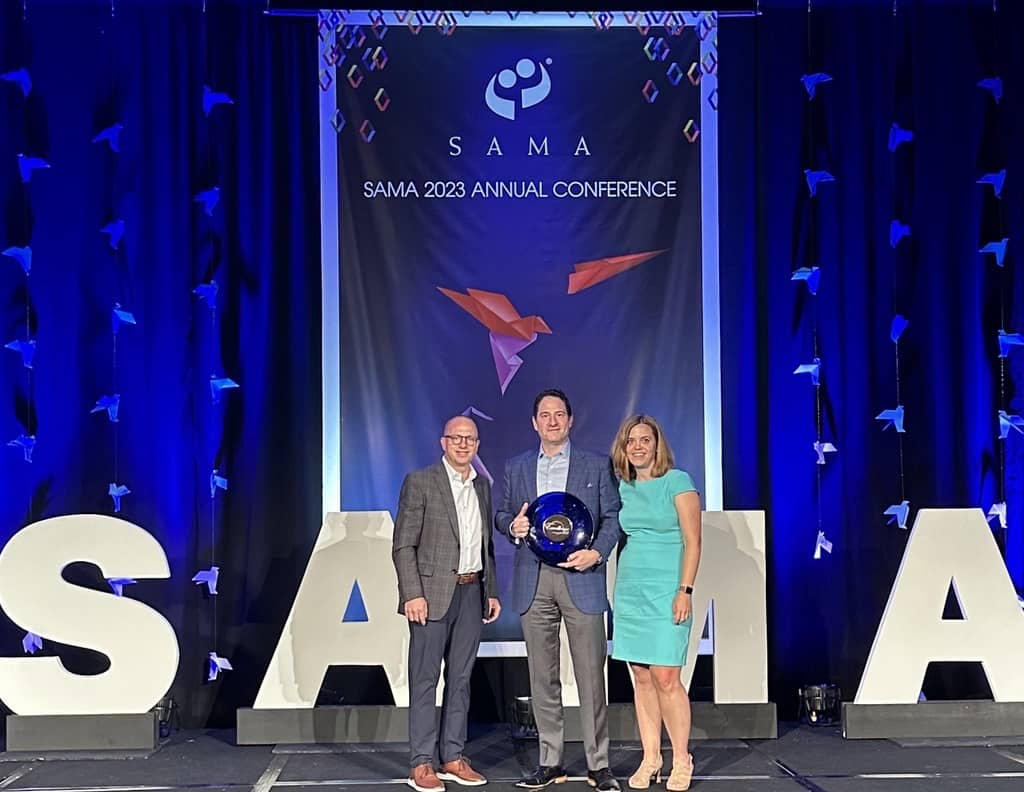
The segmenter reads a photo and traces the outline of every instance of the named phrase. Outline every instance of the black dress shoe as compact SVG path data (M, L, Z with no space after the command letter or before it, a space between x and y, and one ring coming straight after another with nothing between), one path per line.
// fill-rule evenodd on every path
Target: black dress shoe
M597 770L588 770L587 775L587 783L591 786L602 792L622 790L619 783L609 768L605 767Z
M542 789L553 783L560 784L567 781L567 776L563 768L559 766L546 766L540 765L533 773L516 783L517 787L532 789ZM619 789L616 785L615 789Z

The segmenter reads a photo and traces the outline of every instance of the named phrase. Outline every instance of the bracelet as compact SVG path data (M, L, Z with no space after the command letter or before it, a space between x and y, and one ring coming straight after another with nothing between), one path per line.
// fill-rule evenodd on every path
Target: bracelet
M693 593L693 587L686 585L680 585L678 588L678 592L684 593L690 595Z

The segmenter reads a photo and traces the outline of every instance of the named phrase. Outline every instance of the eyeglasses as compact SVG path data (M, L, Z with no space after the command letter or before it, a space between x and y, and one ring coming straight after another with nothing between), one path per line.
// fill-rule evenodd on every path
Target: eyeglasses
M442 437L455 445L461 445L470 446L475 445L478 441L478 437L462 435L443 435Z

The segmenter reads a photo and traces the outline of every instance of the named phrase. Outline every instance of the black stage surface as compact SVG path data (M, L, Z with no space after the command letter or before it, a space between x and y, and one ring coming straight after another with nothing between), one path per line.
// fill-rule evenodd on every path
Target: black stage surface
M70 755L36 758L26 755L0 754L0 789L43 792L118 792L122 790L227 792L285 790L292 792L322 792L329 789L362 790L405 789L406 756L404 744L313 746L235 746L233 731L175 732L152 754L131 756ZM780 725L780 739L753 741L698 741L692 745L696 769L692 789L708 792L887 792L893 790L980 792L1024 789L1024 736L1017 738L909 741L871 740L843 741L837 728ZM487 789L500 792L516 789L513 782L536 763L537 744L512 742L507 725L474 728L466 753L476 767L491 779ZM612 743L611 767L624 782L640 760L640 749L636 743ZM569 743L565 760L572 780L551 790L589 789L581 777L585 770L581 744ZM667 744L664 753L667 765L672 759ZM461 788L449 783L448 790Z

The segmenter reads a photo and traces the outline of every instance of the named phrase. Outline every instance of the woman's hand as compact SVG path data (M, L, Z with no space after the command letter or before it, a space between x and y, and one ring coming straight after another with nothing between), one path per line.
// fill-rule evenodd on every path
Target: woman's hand
M679 590L676 595L673 601L673 620L675 624L679 624L685 621L690 617L692 610L692 596Z

